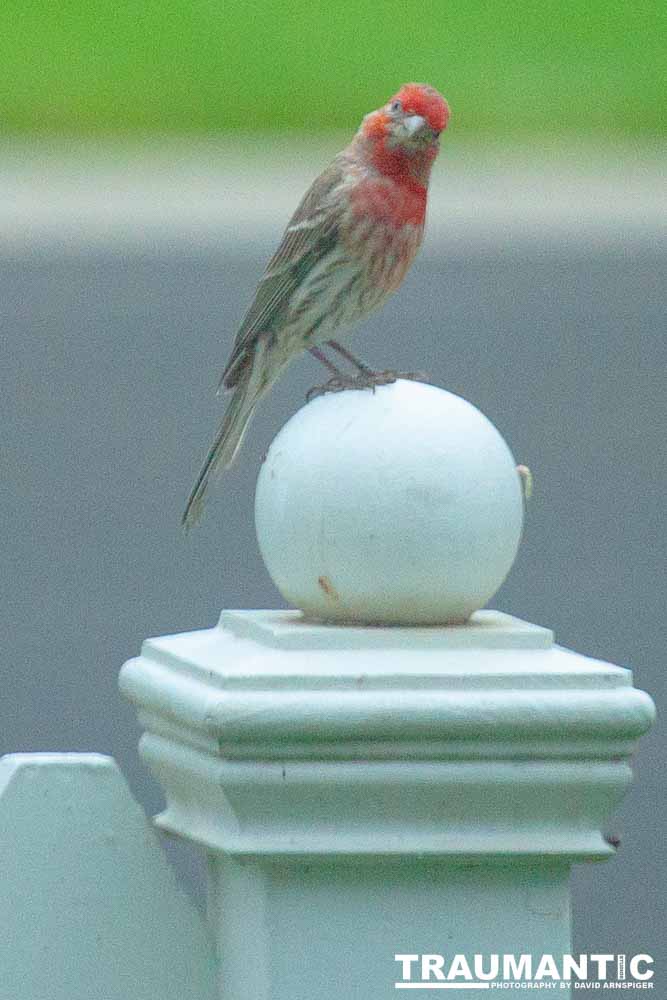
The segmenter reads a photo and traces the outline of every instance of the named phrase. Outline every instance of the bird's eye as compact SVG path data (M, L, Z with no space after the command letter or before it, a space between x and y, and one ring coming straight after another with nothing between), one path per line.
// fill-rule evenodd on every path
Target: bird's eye
M402 104L400 100L395 100L391 102L390 109L393 112L397 112L402 110Z

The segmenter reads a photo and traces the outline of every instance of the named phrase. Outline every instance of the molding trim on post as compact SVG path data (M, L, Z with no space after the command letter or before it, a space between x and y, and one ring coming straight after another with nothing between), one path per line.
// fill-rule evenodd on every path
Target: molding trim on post
M554 646L552 632L494 611L477 611L468 624L444 628L335 626L307 622L298 611L226 611L216 628L149 640L121 672L121 689L137 706L145 730L140 749L164 787L168 807L157 819L159 826L211 849L211 915L218 936L224 1000L325 1000L334 984L346 1000L387 996L377 978L393 974L393 953L443 949L529 952L569 950L569 868L573 862L603 859L614 853L602 831L632 777L628 761L638 738L650 727L654 710L649 696L633 687L630 671ZM290 947L308 950L301 973L285 964ZM347 951L333 955L330 940L334 925ZM325 977L320 962L324 949L329 966Z

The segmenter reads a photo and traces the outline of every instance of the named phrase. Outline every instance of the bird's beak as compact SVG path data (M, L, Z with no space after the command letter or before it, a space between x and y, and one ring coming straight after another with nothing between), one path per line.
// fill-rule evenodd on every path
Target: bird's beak
M427 127L427 123L424 117L414 114L406 117L403 121L403 125L409 138L413 137L419 133Z

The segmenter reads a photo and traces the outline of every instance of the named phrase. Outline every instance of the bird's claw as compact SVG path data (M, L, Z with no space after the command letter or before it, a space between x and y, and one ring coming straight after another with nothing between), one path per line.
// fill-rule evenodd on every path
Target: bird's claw
M325 383L321 385L314 386L306 393L306 401L309 402L313 399L331 392L339 392L352 387L349 383L352 379L344 379L335 375Z
M388 370L380 372L369 371L368 384L374 388L379 385L391 384L399 380L408 380L422 382L426 384L434 384L429 376L423 372L407 372L392 370Z
M339 392L347 390L371 389L373 393L378 386L392 384L400 379L405 379L424 382L429 382L428 376L420 372L412 372L406 373L389 370L378 372L370 370L353 375L334 376L325 383L311 388L306 395L307 403L319 396L334 392Z
M369 371L368 374L363 374L359 376L360 380L365 383L365 387L371 388L374 392L377 386L392 384L399 378L399 374L393 370L387 370L381 372Z
M394 372L395 378L397 379L417 381L433 385L435 384L430 376L424 372L418 371L416 372Z
M353 390L370 389L374 391L377 385L389 384L397 379L395 373L377 373L369 370L369 373L361 373L354 375L348 375L334 376L324 384L311 388L306 395L307 403L319 396L334 392L339 392L347 390Z

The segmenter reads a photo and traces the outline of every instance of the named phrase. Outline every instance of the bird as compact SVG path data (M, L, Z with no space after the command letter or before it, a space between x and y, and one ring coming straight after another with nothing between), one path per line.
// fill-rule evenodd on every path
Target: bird
M423 240L429 176L439 149L439 140L450 119L450 106L438 90L428 84L406 83L383 106L365 116L351 142L310 185L289 222L279 245L268 263L237 334L218 387L232 394L227 409L188 499L182 521L186 531L199 521L210 477L232 465L257 404L296 356L308 350L334 375L329 388L364 387L395 380L397 374L372 371L334 338L349 332L399 288ZM345 376L323 350L325 344L356 368L356 376Z

